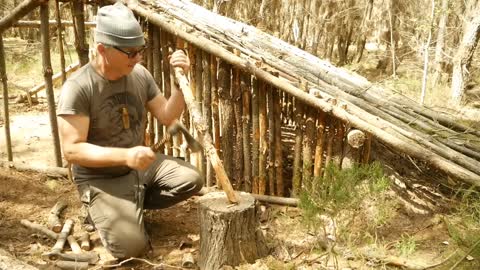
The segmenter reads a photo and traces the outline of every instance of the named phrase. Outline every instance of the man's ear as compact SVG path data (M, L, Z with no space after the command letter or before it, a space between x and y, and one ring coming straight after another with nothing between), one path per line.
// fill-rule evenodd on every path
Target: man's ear
M96 45L96 49L99 54L103 56L104 56L106 48L104 44L100 43L97 43Z

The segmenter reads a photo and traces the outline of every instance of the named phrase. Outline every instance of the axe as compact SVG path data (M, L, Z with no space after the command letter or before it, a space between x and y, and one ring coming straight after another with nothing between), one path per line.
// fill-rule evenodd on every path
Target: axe
M197 152L202 150L203 148L200 142L193 137L185 127L185 126L178 121L174 121L167 129L167 134L160 141L155 144L151 146L152 151L157 152L158 152L160 148L165 142L169 140L171 136L177 135L179 132L182 133L185 138L186 141L188 146L192 152Z

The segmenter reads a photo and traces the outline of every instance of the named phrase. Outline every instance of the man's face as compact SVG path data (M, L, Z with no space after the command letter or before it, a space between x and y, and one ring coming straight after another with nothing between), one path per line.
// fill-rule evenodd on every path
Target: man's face
M120 75L128 75L133 69L136 64L142 61L145 48L144 46L140 47L123 47L113 46L106 49L106 53L107 55L109 68L116 73Z

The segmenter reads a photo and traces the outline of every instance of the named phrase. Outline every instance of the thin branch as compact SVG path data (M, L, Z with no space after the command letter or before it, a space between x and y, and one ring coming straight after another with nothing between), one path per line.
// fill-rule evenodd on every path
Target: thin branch
M480 243L480 238L464 255L465 256L463 256L448 270L452 270L454 269L469 255Z
M147 264L157 269L162 269L165 267L167 267L173 269L177 269L182 270L187 268L179 267L178 267L162 263L156 264L149 261L145 259L133 257L126 259L116 264L108 265L101 265L97 267L92 269L93 270L106 269L119 267L128 262L133 261L139 261Z

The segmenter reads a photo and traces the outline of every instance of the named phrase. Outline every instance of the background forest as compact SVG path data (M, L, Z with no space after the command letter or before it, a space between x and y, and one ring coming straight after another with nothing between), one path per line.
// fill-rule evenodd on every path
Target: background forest
M357 72L374 82L379 83L394 91L404 92L419 102L442 106L452 101L457 104L462 101L479 105L473 101L478 99L478 65L475 64L480 53L475 53L480 31L479 27L480 1L472 0L461 1L441 0L400 1L388 0L348 0L342 1L330 0L326 1L308 0L294 1L286 0L237 1L211 0L195 1L226 16L251 24L334 64Z

